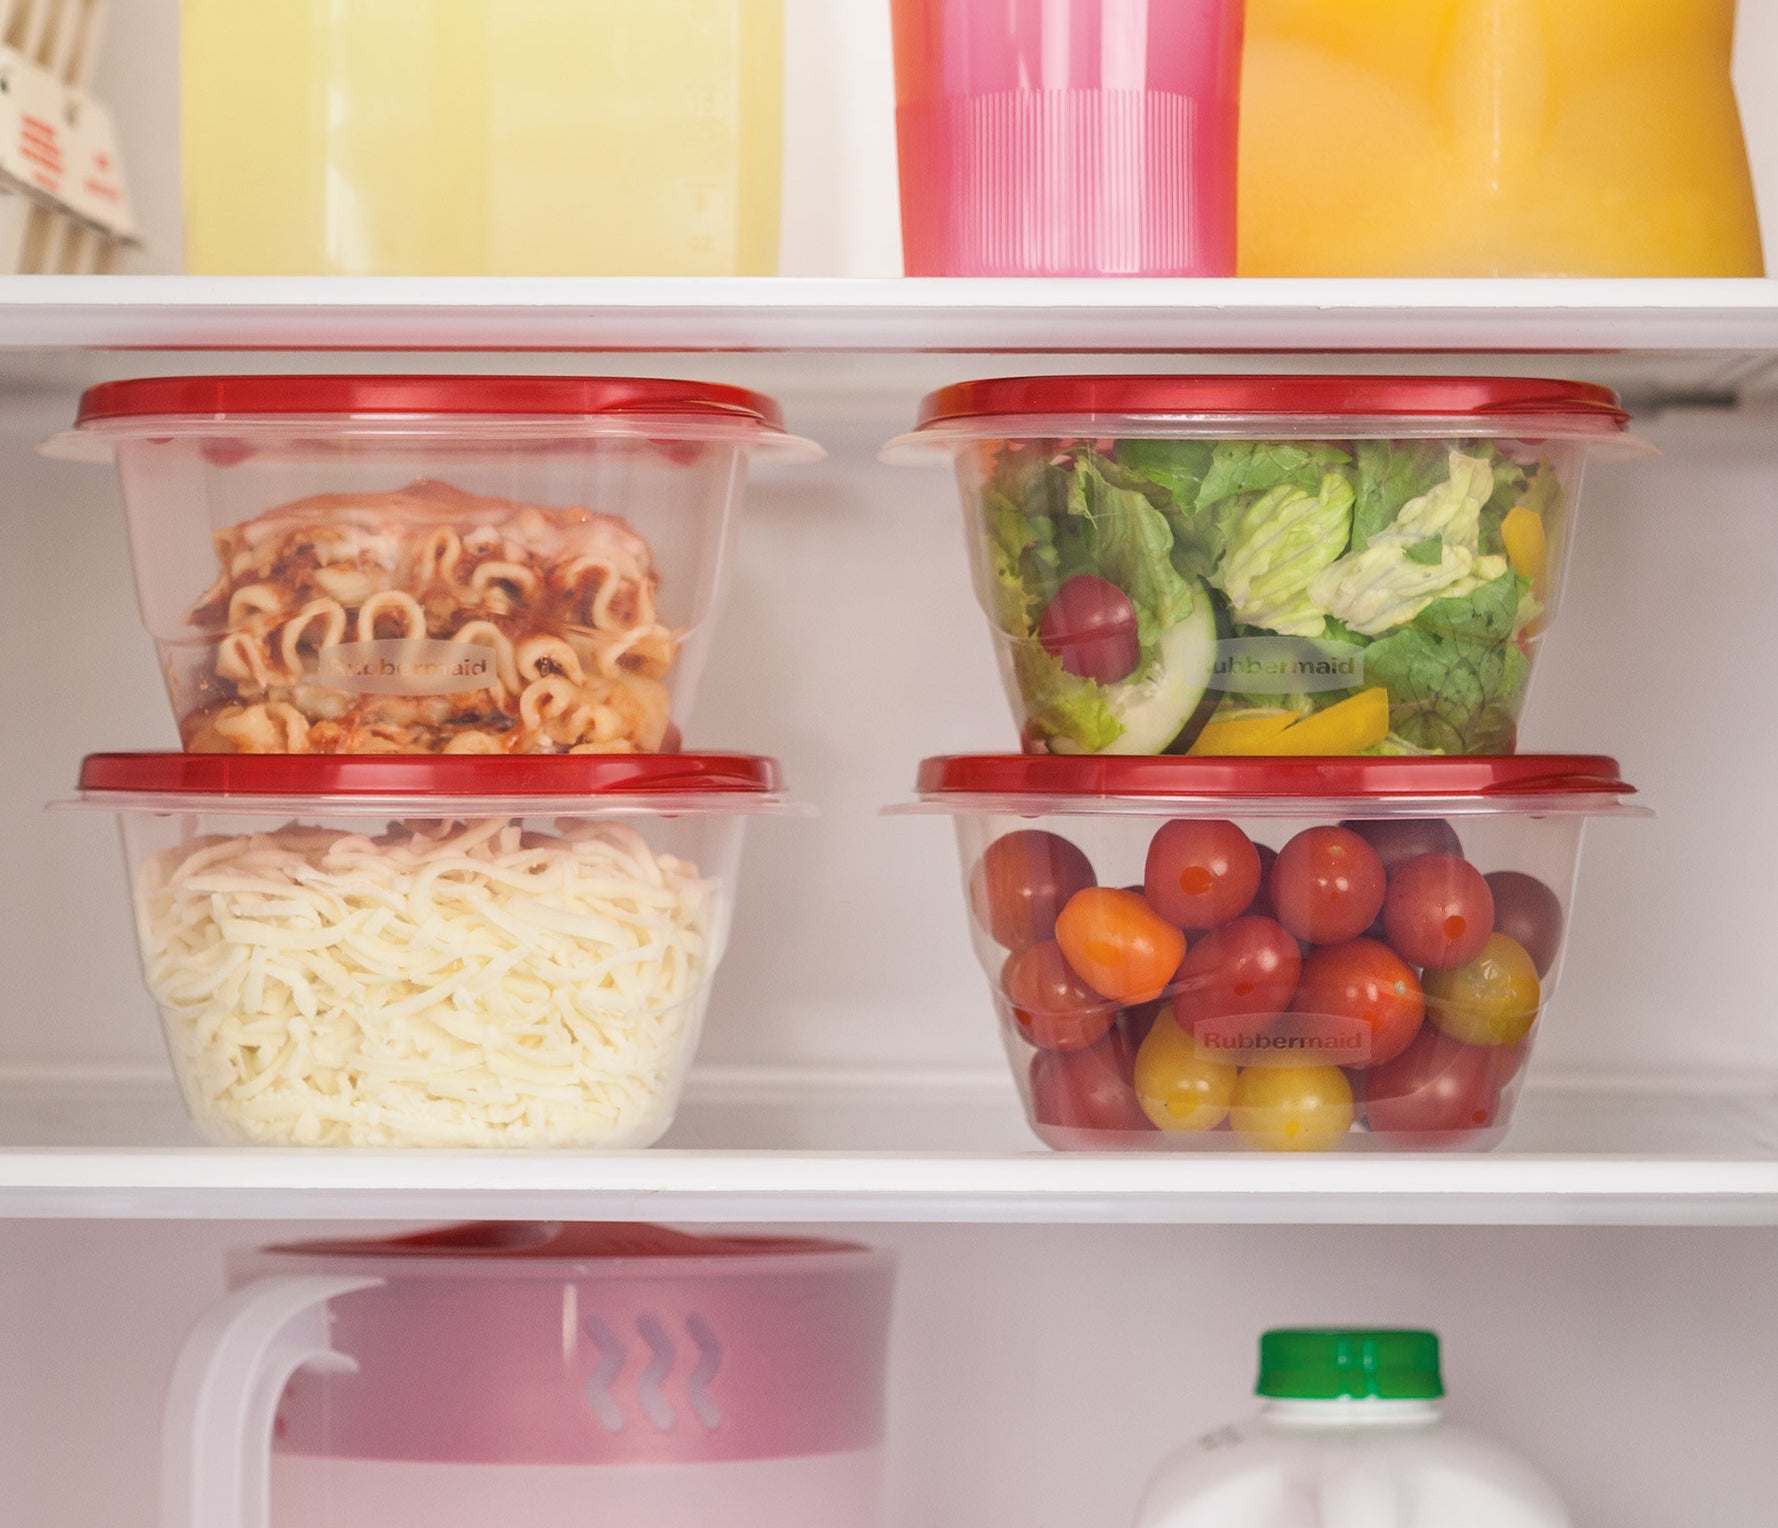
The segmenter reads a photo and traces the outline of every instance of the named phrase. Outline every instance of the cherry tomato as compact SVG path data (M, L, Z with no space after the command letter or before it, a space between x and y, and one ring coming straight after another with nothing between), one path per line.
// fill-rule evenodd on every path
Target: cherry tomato
M1389 944L1409 963L1438 971L1463 965L1479 954L1494 926L1494 900L1483 875L1464 859L1444 852L1417 856L1398 865L1389 877L1383 918Z
M1092 989L1120 1004L1144 1003L1162 995L1186 953L1186 940L1179 930L1156 914L1142 897L1118 889L1090 887L1074 894L1056 921L1055 936L1068 962Z
M1047 831L1028 829L1007 833L990 844L973 870L969 882L970 903L976 920L1000 945L1016 951L1052 938L1058 913L1079 890L1095 885L1095 876L1086 855L1070 841Z
M1300 832L1285 845L1273 867L1268 886L1277 918L1291 933L1314 944L1336 944L1357 938L1370 926L1383 906L1387 881L1382 863L1370 845L1353 831L1335 826L1316 826Z
M1436 853L1463 856L1461 841L1448 821L1438 818L1389 818L1345 821L1340 824L1366 840L1377 853L1387 874L1393 874L1398 866L1423 854Z
M1540 983L1532 957L1515 939L1497 932L1491 935L1476 959L1449 971L1428 972L1425 978L1426 1005L1433 1025L1456 1040L1479 1046L1512 1045L1525 1038L1537 1018L1541 997Z
M1189 949L1172 982L1172 1009L1179 1026L1203 1046L1224 1052L1243 1050L1279 1016L1289 1008L1303 969L1298 943L1280 924L1269 918L1243 917L1211 931Z
M1008 956L1000 981L1018 1032L1030 1043L1042 1049L1070 1051L1083 1049L1101 1040L1112 1027L1117 1008L1087 987L1068 965L1056 940L1048 940Z
M1138 1047L1146 1038L1161 1013L1169 1008L1168 999L1164 996L1146 1003L1127 1006L1119 1011L1117 1027L1132 1047Z
M1275 918L1276 914L1272 904L1270 892L1270 876L1278 856L1277 851L1264 844L1256 844L1255 848L1260 860L1261 879L1259 887L1247 911L1249 915Z
M1560 899L1547 884L1530 875L1514 871L1499 871L1485 877L1494 901L1496 930L1516 940L1532 957L1540 979L1547 976L1560 952L1564 928L1564 919Z
M1529 1054L1532 1036L1512 1044L1483 1048L1493 1061L1492 1073L1497 1085L1504 1090L1522 1071Z
M1097 1045L1075 1052L1039 1051L1032 1057L1028 1075L1033 1119L1040 1125L1080 1131L1151 1131L1154 1127L1139 1104L1129 1079L1131 1057L1127 1047L1115 1033Z
M1150 905L1166 920L1186 930L1208 929L1237 918L1247 911L1261 885L1261 861L1256 847L1243 831L1231 821L1184 819L1166 823L1154 836L1147 854L1144 890Z
M1169 1013L1163 1011L1135 1056L1134 1087L1141 1108L1156 1127L1168 1132L1196 1132L1214 1130L1228 1117L1238 1075L1236 1066L1205 1056Z
M1044 612L1037 632L1044 649L1069 673L1107 686L1125 679L1140 665L1141 651L1137 619L1130 598L1116 585L1095 575L1079 574L1064 582Z
M1331 1148L1351 1130L1355 1116L1354 1095L1346 1075L1336 1066L1272 1067L1251 1065L1239 1074L1229 1115L1234 1129L1246 1144L1268 1150L1309 1151Z
M1316 950L1305 963L1288 1028L1291 1034L1302 1037L1306 1049L1322 1048L1328 1061L1356 1070L1379 1066L1402 1054L1421 1028L1426 1011L1420 983L1413 970L1386 946L1367 938Z
M1394 1060L1365 1074L1361 1083L1361 1102L1365 1120L1373 1132L1409 1134L1463 1132L1483 1129L1495 1123L1499 1110L1501 1083L1494 1070L1495 1049L1465 1045L1429 1026Z

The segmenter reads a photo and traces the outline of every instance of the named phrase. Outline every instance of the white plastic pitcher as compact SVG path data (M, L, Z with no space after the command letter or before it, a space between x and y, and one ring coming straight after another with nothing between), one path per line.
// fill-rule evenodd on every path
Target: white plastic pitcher
M1260 1415L1247 1422L1209 1434L1175 1452L1152 1477L1139 1513L1138 1528L1572 1528L1572 1521L1550 1483L1533 1467L1487 1439L1448 1424L1443 1417L1438 1338L1429 1332L1283 1330L1266 1333L1261 1342Z

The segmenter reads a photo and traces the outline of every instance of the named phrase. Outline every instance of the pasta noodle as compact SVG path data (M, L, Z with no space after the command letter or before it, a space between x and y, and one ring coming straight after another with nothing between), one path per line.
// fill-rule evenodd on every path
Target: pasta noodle
M527 832L512 819L394 825L380 838L293 824L273 832L199 838L146 859L137 878L136 909L144 966L194 1120L212 1137L281 1145L524 1147L647 1144L665 1127L690 1052L718 948L720 889L688 863L652 852L635 829L610 823L566 822L556 834Z
M555 509L473 496L444 484L421 481L395 493L321 496L286 505L215 534L222 575L188 615L189 624L215 637L194 675L177 675L185 747L194 752L445 753L459 736L474 738L468 749L503 752L655 752L665 745L670 714L665 680L678 654L679 635L659 621L656 605L658 578L649 546L621 519L580 509ZM339 670L321 673L322 653L345 644L420 643L493 650L486 687L436 690L424 676L355 690Z

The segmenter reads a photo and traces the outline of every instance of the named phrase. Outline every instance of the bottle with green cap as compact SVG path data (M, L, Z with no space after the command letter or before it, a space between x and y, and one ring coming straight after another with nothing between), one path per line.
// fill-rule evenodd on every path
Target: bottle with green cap
M1260 1341L1259 1414L1249 1421L1208 1434L1174 1453L1151 1479L1138 1518L1138 1528L1574 1528L1551 1483L1534 1467L1493 1442L1448 1423L1443 1415L1439 1338L1429 1331L1372 1329L1283 1329L1266 1332Z

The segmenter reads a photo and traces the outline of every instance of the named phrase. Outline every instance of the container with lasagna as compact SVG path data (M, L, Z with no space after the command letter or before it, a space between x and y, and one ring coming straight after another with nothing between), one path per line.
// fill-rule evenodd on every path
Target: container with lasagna
M156 641L185 750L196 753L600 754L674 751L690 706L724 573L732 517L752 455L810 459L815 448L786 434L774 402L734 388L676 381L557 377L246 376L157 379L102 384L83 396L75 429L50 444L51 453L118 464L143 615Z
M199 1132L214 1143L375 1147L641 1147L670 1126L729 929L743 828L748 816L784 810L773 761L740 755L371 758L229 757L164 753L90 756L81 769L82 804L117 812L128 862L142 965L187 1107Z

